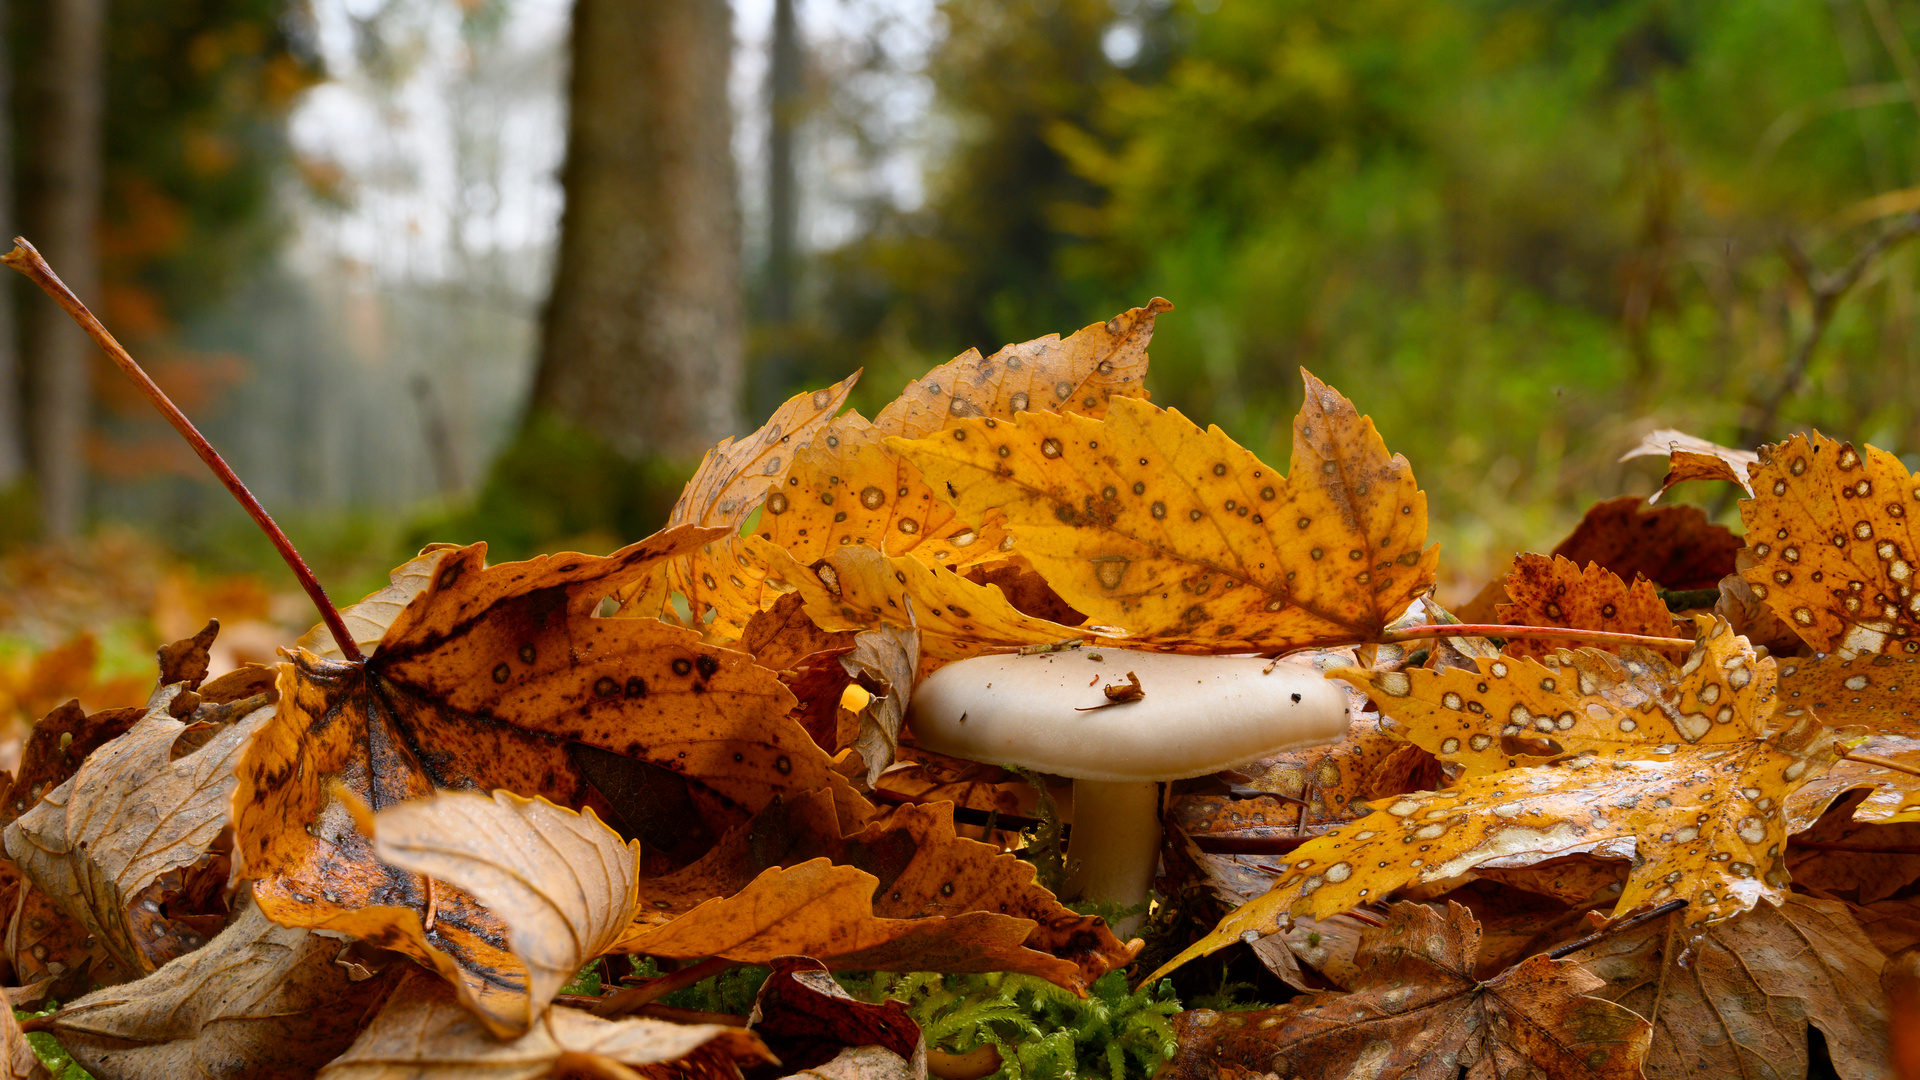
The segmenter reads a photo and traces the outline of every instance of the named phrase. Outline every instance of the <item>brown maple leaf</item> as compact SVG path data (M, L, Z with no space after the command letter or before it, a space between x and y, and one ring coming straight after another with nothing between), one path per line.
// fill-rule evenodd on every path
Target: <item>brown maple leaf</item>
M1574 962L1535 956L1484 982L1473 977L1482 930L1465 908L1450 902L1445 915L1424 905L1393 904L1384 926L1361 933L1351 993L1309 993L1280 1008L1250 1012L1190 1011L1174 1018L1180 1049L1161 1075L1171 1080L1214 1080L1269 1075L1315 1080L1359 1076L1393 1076L1416 1080L1451 1080L1463 1072L1468 1080L1540 1078L1638 1078L1651 1033L1650 1024L1632 1011L1592 995L1606 984Z

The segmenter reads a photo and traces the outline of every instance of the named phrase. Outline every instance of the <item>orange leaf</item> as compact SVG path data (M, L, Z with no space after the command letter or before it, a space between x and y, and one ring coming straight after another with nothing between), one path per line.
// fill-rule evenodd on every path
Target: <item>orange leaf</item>
M1306 373L1307 399L1296 422L1292 476L1282 477L1214 427L1202 432L1178 413L1132 399L1114 399L1106 421L1036 412L1009 422L989 417L970 421L932 439L891 443L952 495L970 522L1003 513L1019 550L1067 602L1096 622L1120 627L1156 645L1220 652L1371 640L1433 582L1438 547L1425 549L1426 503L1403 457L1389 456L1370 419L1359 416L1348 401Z
M1592 562L1583 570L1564 557L1524 554L1517 556L1505 588L1514 603L1498 605L1497 614L1501 623L1519 626L1570 627L1677 639L1677 648L1685 649L1691 644L1676 632L1674 618L1652 582L1641 577L1630 588L1620 577ZM1550 643L1518 637L1508 643L1506 651L1515 656L1539 656L1553 650ZM1618 646L1599 646L1617 652Z
M1651 501L1656 501L1675 484L1691 480L1711 480L1737 483L1752 496L1754 490L1749 484L1749 474L1759 463L1759 455L1753 451L1728 448L1677 430L1661 429L1648 434L1639 445L1622 456L1621 461L1642 456L1670 456L1669 472Z
M265 912L284 925L339 930L398 949L460 981L493 1024L511 1027L524 1012L525 983L498 919L466 893L380 862L333 788L375 810L442 788L505 789L567 806L606 805L591 771L606 758L639 774L638 831L674 843L723 831L783 792L834 791L849 827L864 819L869 810L804 731L785 717L794 700L773 675L741 654L700 645L692 633L651 620L591 618L603 595L711 536L711 531L682 526L604 558L567 554L485 568L483 544L449 553L436 565L430 585L400 612L365 665L331 662L302 651L281 670L279 714L258 733L242 763L235 801L236 860Z
M1818 652L1920 654L1920 591L1915 590L1915 560L1920 560L1920 537L1909 522L1911 511L1920 510L1920 481L1893 455L1869 446L1863 455L1850 443L1839 443L1816 433L1800 434L1766 450L1762 465L1751 476L1755 497L1740 503L1753 565L1740 571L1755 592Z

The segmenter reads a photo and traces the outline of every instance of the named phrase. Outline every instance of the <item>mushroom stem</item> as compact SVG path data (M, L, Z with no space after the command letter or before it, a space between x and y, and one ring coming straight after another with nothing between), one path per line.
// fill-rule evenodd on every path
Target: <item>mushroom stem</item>
M1075 865L1064 888L1070 899L1117 902L1125 908L1147 903L1157 867L1161 836L1159 783L1151 781L1100 781L1080 779L1073 783L1073 826L1068 857ZM1124 940L1139 926L1143 916L1135 915L1118 921L1112 929Z

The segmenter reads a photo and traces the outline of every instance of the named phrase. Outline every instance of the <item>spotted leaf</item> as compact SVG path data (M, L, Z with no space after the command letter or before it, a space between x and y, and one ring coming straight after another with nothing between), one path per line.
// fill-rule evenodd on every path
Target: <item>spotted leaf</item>
M1295 424L1293 475L1283 477L1214 427L1202 432L1179 413L1132 399L1115 399L1105 420L1031 413L1011 422L989 417L969 421L930 439L891 443L952 495L968 521L1003 513L1019 550L1075 610L1161 647L1223 652L1371 639L1432 582L1438 547L1425 549L1426 503L1403 457L1389 456L1370 419L1359 416L1348 401L1308 374L1306 402Z
M1503 624L1522 626L1569 627L1657 637L1678 637L1673 617L1651 581L1640 577L1630 586L1619 576L1591 561L1583 570L1574 562L1563 557L1527 553L1518 555L1506 581L1506 590L1513 603L1498 605L1497 616ZM1551 643L1519 637L1509 641L1506 651L1516 656L1538 656L1553 649ZM1685 649L1688 643L1682 638L1676 648Z
M1764 898L1777 902L1786 889L1784 802L1796 788L1829 767L1837 755L1834 734L1810 720L1760 738L1677 749L1659 759L1603 761L1580 757L1563 765L1516 769L1466 779L1456 788L1399 796L1380 809L1295 849L1271 891L1228 915L1214 931L1162 968L1161 973L1239 940L1243 932L1273 933L1290 913L1305 912L1321 918L1376 900L1406 886L1452 878L1491 860L1633 847L1635 862L1614 911L1620 915L1676 897L1688 899L1685 920L1692 923L1728 918Z
M1248 1012L1189 1011L1174 1019L1180 1050L1159 1075L1172 1080L1223 1080L1251 1075L1404 1077L1419 1080L1529 1080L1536 1077L1589 1080L1637 1080L1652 1032L1648 1022L1628 1009L1591 995L1606 985L1574 962L1534 956L1484 982L1473 974L1481 947L1481 927L1463 906L1450 902L1445 910L1405 903L1392 906L1385 925L1361 932L1350 993L1311 993L1278 1008Z
M1760 655L1722 620L1696 617L1702 636L1684 665L1676 665L1650 650L1630 648L1622 658L1594 649L1562 650L1538 659L1505 656L1475 661L1479 668L1457 667L1440 670L1371 671L1352 667L1332 674L1365 690L1401 736L1475 776L1581 754L1609 758L1664 757L1679 747L1747 742L1764 734L1776 708L1776 661Z
M692 632L644 619L592 618L603 596L661 559L684 553L711 532L682 526L605 558L567 554L485 568L482 544L442 558L430 584L396 618L364 665L328 661L300 650L281 670L279 712L256 733L241 763L235 801L235 856L263 911L280 924L349 933L403 951L457 981L489 1022L511 1028L525 1012L525 971L506 949L508 934L497 918L467 892L382 862L350 813L351 802L379 810L444 789L504 789L571 807L592 805L603 818L615 814L599 784L608 763L620 764L637 794L623 801L635 829L662 857L696 858L700 847L783 792L836 790L849 828L866 818L865 804L830 767L827 756L787 714L794 700L773 674L738 653L701 645Z
M1920 737L1920 657L1901 653L1874 653L1850 657L1825 653L1807 657L1792 657L1780 661L1780 688L1782 708L1788 716L1799 716L1801 710L1811 710L1822 722L1850 733Z
M739 526L764 499L768 490L792 464L793 456L806 448L842 407L861 374L857 372L831 387L795 395L777 409L762 427L741 439L727 438L708 451L668 517L668 525Z
M1884 652L1902 656L1920 656L1920 590L1915 590L1915 561L1920 558L1920 535L1911 519L1920 508L1920 481L1894 455L1870 446L1863 452L1815 433L1797 435L1767 450L1751 481L1756 496L1740 503L1753 565L1740 571L1756 593L1815 650L1853 655Z
M811 569L797 565L771 545L756 549L757 554L782 567L782 573L806 598L806 611L820 627L831 631L866 630L882 625L914 627L920 630L922 654L942 662L977 655L998 648L1045 643L1088 636L1088 631L1029 616L1015 609L997 586L977 584L953 572L906 556L890 557L865 546L835 549Z
M1712 523L1699 508L1690 506L1651 507L1637 496L1625 496L1593 504L1573 531L1550 552L1580 565L1595 562L1628 582L1642 576L1668 589L1710 588L1735 569L1735 556L1742 546L1739 538L1723 526Z

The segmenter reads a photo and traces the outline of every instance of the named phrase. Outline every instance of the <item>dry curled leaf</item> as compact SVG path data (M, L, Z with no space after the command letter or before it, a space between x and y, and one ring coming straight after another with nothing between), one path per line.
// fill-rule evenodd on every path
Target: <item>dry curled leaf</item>
M698 644L693 633L652 620L591 617L608 591L707 538L703 530L680 527L604 558L568 554L484 568L484 545L461 549L441 558L431 584L401 611L365 664L334 663L301 651L282 669L280 709L249 745L235 799L236 858L266 913L284 924L343 931L394 948L459 979L494 1022L510 1026L525 1013L525 986L499 920L465 892L382 863L332 786L374 811L442 789L504 789L609 813L597 777L626 768L635 788L623 811L643 837L662 836L670 846L701 830L716 836L785 791L835 790L849 828L865 818L867 807L803 730L786 717L794 699L771 673L741 654Z
M430 585L439 561L458 547L452 545L434 544L425 548L416 557L389 572L389 585L368 595L340 611L342 622L363 654L370 654L375 651L387 629L412 600ZM296 646L324 658L340 661L345 656L325 623L313 626L296 642Z
M771 1064L774 1059L757 1037L743 1028L714 1024L680 1024L644 1018L603 1019L578 1009L552 1008L525 1034L510 1041L498 1040L460 1004L449 986L417 972L396 987L383 1008L349 1048L319 1072L320 1080L462 1080L479 1076L491 1080L540 1080L569 1069L599 1076L664 1075L686 1080L737 1080L741 1065Z
M1741 540L1725 527L1709 521L1703 510L1689 506L1651 507L1635 495L1602 501L1589 508L1575 528L1550 554L1580 565L1596 563L1628 582L1643 577L1671 590L1712 588L1719 579L1733 572L1735 555L1741 549Z
M742 439L726 438L708 451L668 516L668 525L738 526L764 500L769 489L789 468L795 454L807 448L845 403L861 373L857 372L830 387L795 395L779 407L762 427Z
M335 961L343 942L275 924L248 904L228 928L201 949L173 961L139 981L87 994L40 1022L99 1080L186 1076L240 1080L293 1080L306 1077L349 1045L399 976L402 965L358 982Z
M920 632L890 625L858 634L853 651L839 660L844 668L871 696L859 713L859 729L851 744L866 765L866 784L869 790L883 771L894 763L906 710L920 658Z
M1649 433L1640 444L1621 456L1621 462L1643 456L1668 456L1670 469L1660 488L1649 501L1656 501L1675 484L1691 480L1715 480L1739 484L1750 496L1753 492L1748 474L1759 465L1760 457L1756 452L1725 447L1677 430L1661 429Z
M1466 779L1452 789L1403 795L1365 817L1294 848L1272 890L1230 914L1216 929L1161 969L1167 970L1231 944L1244 932L1273 933L1292 910L1324 917L1379 899L1407 885L1444 881L1495 860L1533 859L1633 845L1634 865L1613 911L1621 915L1677 897L1688 900L1684 921L1694 923L1730 917L1762 900L1784 896L1786 831L1782 807L1794 789L1833 763L1836 752L1833 734L1811 721L1765 734L1758 719L1745 717L1745 740L1712 743L1624 761L1578 757L1560 766L1512 769Z
M621 935L638 905L638 842L628 844L587 810L580 814L541 799L526 799L498 790L490 798L475 792L443 792L430 799L408 801L381 811L375 822L375 853L388 864L458 886L479 901L507 927L514 955L521 963L526 994L517 1016L469 1004L503 1038L523 1034L558 992L586 962L600 955ZM467 984L455 982L464 999Z
M1894 455L1868 445L1864 452L1817 434L1798 434L1766 451L1752 478L1754 497L1740 503L1753 565L1741 571L1753 590L1816 651L1857 655L1883 652L1903 657L1920 655L1920 592L1915 589L1914 565L1920 558L1920 541L1909 518L1920 506L1920 482Z
M1484 983L1473 976L1482 932L1466 908L1450 903L1445 914L1419 904L1395 904L1384 926L1361 933L1352 993L1311 993L1276 1009L1236 1013L1195 1010L1174 1018L1180 1049L1162 1074L1172 1080L1218 1080L1263 1074L1314 1080L1360 1076L1403 1077L1412 1080L1452 1080L1463 1072L1467 1080L1531 1080L1535 1078L1638 1078L1651 1033L1647 1021L1625 1008L1591 995L1605 984L1575 963L1534 956Z
M157 693L146 715L128 731L87 758L72 778L5 829L6 853L32 882L75 918L130 971L152 971L165 957L134 932L128 912L136 897L166 871L198 863L229 823L230 800L237 783L234 770L250 738L272 715L266 708L220 730L202 747L175 760L175 744L188 727L168 712L185 685L177 684Z
M20 764L0 808L0 824L11 822L65 782L94 750L126 732L148 712L144 707L118 708L87 714L76 700L70 700L51 711L33 727L22 748Z
M1332 673L1366 691L1401 736L1475 777L1573 755L1597 755L1607 758L1664 757L1678 747L1747 742L1765 731L1777 708L1776 661L1761 656L1723 621L1697 616L1701 636L1684 665L1676 665L1654 652L1630 647L1618 658L1596 649L1561 650L1539 658L1502 657L1477 661L1479 667L1381 672L1355 668Z
M1648 636L1681 638L1672 615L1650 580L1638 579L1631 585L1596 563L1588 563L1584 570L1565 557L1519 554L1505 584L1507 593L1514 602L1496 607L1499 622L1519 626L1569 627ZM1552 643L1522 636L1509 642L1506 651L1515 656L1537 656L1553 650ZM1689 644L1682 638L1676 647L1683 649Z
M1178 413L1131 399L1115 399L1105 420L1047 414L970 420L930 439L890 443L946 489L969 522L1003 513L1019 550L1067 602L1098 624L1118 626L1155 645L1221 652L1372 639L1433 581L1438 548L1425 548L1426 504L1403 457L1390 456L1370 420L1309 374L1305 402L1296 423L1292 475L1283 477L1214 427L1202 432Z
M0 1073L6 1080L49 1080L49 1074L22 1032L11 1008L0 1009L0 1053L5 1061Z
M1664 919L1602 939L1572 956L1607 985L1595 993L1653 1019L1655 1028L1644 1069L1649 1080L1684 1080L1704 1076L1737 1076L1765 1080L1805 1080L1809 1022L1822 1031L1836 1073L1844 1080L1886 1076L1887 1011L1878 976L1883 957L1857 926L1844 903L1790 894L1781 905L1762 904L1733 919L1688 933L1676 919Z

